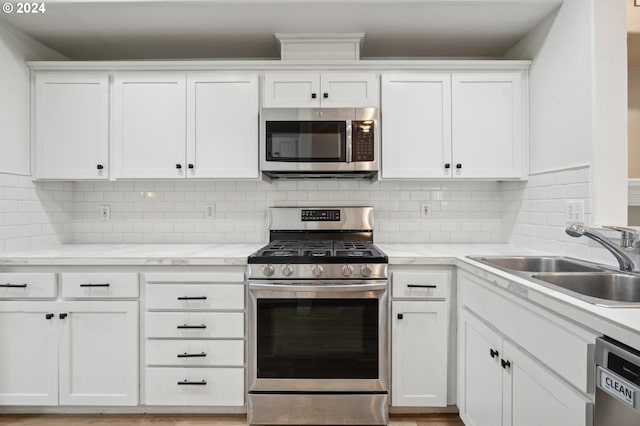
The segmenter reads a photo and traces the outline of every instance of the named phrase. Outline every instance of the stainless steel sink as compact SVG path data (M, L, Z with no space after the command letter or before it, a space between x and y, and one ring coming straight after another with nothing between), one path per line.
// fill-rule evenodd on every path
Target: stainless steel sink
M640 275L622 273L606 272L599 273L540 273L532 275L532 278L549 283L556 287L578 294L578 297L591 303L606 306L619 306L622 304L635 304L640 303ZM611 303L611 301L620 303Z
M494 256L487 256L485 257L471 257L472 259L477 260L483 263L503 269L528 272L603 272L604 269L593 266L577 261L568 259L563 257L547 256L524 256L516 257Z

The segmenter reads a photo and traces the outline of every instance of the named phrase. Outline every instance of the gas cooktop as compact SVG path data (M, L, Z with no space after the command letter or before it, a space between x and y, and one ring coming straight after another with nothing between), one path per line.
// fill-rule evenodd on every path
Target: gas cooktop
M248 257L248 264L283 263L300 264L351 263L388 263L388 258L371 241L351 241L315 240L275 240Z

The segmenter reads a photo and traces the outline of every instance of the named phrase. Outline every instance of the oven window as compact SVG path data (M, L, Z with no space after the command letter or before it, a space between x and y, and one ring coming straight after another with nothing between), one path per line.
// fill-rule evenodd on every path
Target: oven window
M265 123L266 129L266 161L301 162L346 162L346 123L342 121L268 121Z
M257 299L257 378L308 379L378 379L378 299Z

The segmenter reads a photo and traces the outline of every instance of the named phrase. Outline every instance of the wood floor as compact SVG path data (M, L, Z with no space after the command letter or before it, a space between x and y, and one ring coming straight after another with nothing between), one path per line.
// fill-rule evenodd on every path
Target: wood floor
M140 426L144 425L155 426L241 426L246 425L246 416L242 415L173 415L159 414L125 415L110 414L98 415L10 415L0 415L0 425L39 426L79 426L83 425L96 426ZM426 414L424 415L391 415L389 426L465 426L456 414Z

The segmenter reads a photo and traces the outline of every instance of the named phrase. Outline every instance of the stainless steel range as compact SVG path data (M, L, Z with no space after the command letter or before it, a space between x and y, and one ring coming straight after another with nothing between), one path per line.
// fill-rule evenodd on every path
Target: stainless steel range
M369 207L322 208L270 208L270 243L248 258L250 317L248 420L250 424L386 424L388 420L388 332L387 257L373 243L373 209Z

